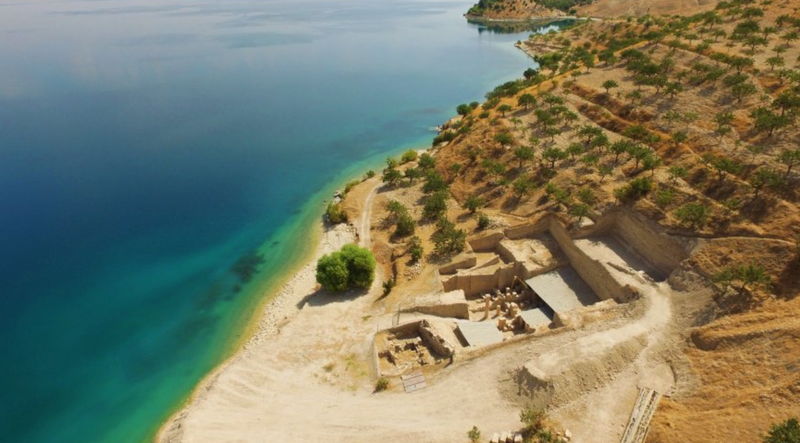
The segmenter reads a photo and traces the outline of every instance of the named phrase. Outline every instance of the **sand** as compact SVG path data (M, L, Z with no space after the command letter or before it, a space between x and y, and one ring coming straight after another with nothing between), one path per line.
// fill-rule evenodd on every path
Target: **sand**
M380 280L368 292L333 295L316 291L314 268L317 257L356 240L357 236L353 226L341 225L325 230L314 260L303 267L268 305L256 333L238 353L206 379L187 406L164 424L156 440L160 442L182 442L347 441L397 441L444 442L462 438L473 425L495 428L517 429L518 406L502 396L496 387L501 365L482 365L475 371L475 362L462 362L444 371L448 376L427 389L409 396L394 385L389 392L373 394L372 339L375 331L390 326L392 311L382 308ZM361 232L369 232L370 209L365 209L366 216L359 221ZM366 193L365 203L372 203L375 188ZM361 234L362 241L370 237Z

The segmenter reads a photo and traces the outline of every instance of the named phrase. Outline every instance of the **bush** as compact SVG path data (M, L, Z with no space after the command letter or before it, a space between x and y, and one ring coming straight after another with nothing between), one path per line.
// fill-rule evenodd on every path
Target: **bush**
M395 235L399 237L403 237L408 236L414 234L415 230L416 224L415 220L406 212L399 216L396 226Z
M783 422L772 426L767 436L763 437L763 443L800 443L800 424L797 418L790 418Z
M341 204L333 202L330 202L327 207L326 212L327 219L330 223L335 224L346 223L347 219L346 215L341 206Z
M523 434L527 440L543 429L543 423L546 417L545 411L528 407L521 410L520 413L520 420L524 425Z
M431 237L435 245L435 250L437 254L444 255L449 253L460 252L466 247L466 231L456 228L455 224L445 218L441 218L437 223L437 229Z
M369 288L374 280L376 262L371 252L354 244L347 244L339 251L325 255L317 262L316 281L329 291L339 292L349 288Z
M347 266L340 254L337 253L329 255L325 255L318 260L316 271L316 281L328 290L336 292L342 291L348 288L348 279L349 275Z
M490 225L491 224L491 220L488 215L482 212L481 212L477 214L477 227L479 230L483 230L487 229Z
M388 379L384 377L379 377L376 383L375 391L378 392L384 391L388 389L389 385L389 381Z
M471 213L474 213L481 207L485 204L485 200L481 197L475 194L471 194L471 195L467 197L462 205L463 208L467 210Z
M414 235L409 242L408 251L411 256L412 262L418 262L423 256L424 252L420 238Z
M650 192L653 186L653 181L648 178L638 178L631 181L626 185L614 191L614 196L622 201L631 200L637 200Z
M471 442L476 443L480 440L481 434L480 430L476 427L478 426L473 426L471 430L469 431L468 431L467 435Z
M440 190L427 197L423 210L424 217L430 219L435 219L447 212L447 204L448 192L445 190Z
M416 161L418 157L417 151L416 151L412 149L403 153L401 157L401 163L406 163L414 161Z
M346 195L352 188L362 182L359 180L352 180L346 184L342 193Z
M710 214L710 210L709 207L701 203L689 203L677 210L675 214L676 216L682 223L687 224L693 229L699 228L705 225Z
M372 178L376 175L375 171L373 170L368 170L365 175L367 179Z
M396 284L396 278L393 277L388 280L382 283L383 290L383 295L388 295L395 286Z
M418 164L421 169L425 170L434 168L436 164L435 158L427 153L423 153L419 158L419 162Z
M429 170L425 177L425 182L422 188L423 192L427 194L433 193L445 190L448 188L448 184L444 178L434 170Z

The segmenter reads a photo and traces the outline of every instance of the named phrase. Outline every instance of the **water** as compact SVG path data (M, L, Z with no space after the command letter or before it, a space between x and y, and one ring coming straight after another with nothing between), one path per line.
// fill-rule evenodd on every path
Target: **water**
M182 402L201 378L233 350L266 290L271 290L312 247L307 234L320 214L323 199L347 178L408 147L428 145L433 135L429 130L453 115L456 104L480 99L490 87L520 75L532 62L511 45L522 35L491 33L462 19L471 0L420 1L330 0L254 1L109 0L0 2L0 360L0 434L6 442L142 442ZM259 274L246 285L228 270L238 258L257 248L266 255Z

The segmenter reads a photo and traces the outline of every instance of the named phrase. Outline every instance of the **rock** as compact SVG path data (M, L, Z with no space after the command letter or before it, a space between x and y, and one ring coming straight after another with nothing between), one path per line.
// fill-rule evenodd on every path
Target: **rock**
M522 434L518 433L515 433L513 441L515 443L522 443L523 441L523 439Z
M572 433L567 429L565 429L564 432L564 437L567 441L571 441L572 437Z

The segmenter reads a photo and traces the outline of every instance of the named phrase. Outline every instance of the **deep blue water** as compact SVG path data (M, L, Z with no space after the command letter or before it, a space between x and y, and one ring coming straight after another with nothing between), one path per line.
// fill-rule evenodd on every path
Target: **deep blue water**
M452 116L456 104L479 99L494 85L520 75L532 62L511 45L521 36L483 32L460 17L472 0L417 1L343 0L186 0L0 1L0 393L0 434L7 443L139 442L148 437L205 374L224 358L259 302L260 291L301 257L297 246L320 213L321 200L344 179L407 147L427 145L434 134L428 130ZM260 274L244 288L229 269L237 258L257 248L267 255Z

